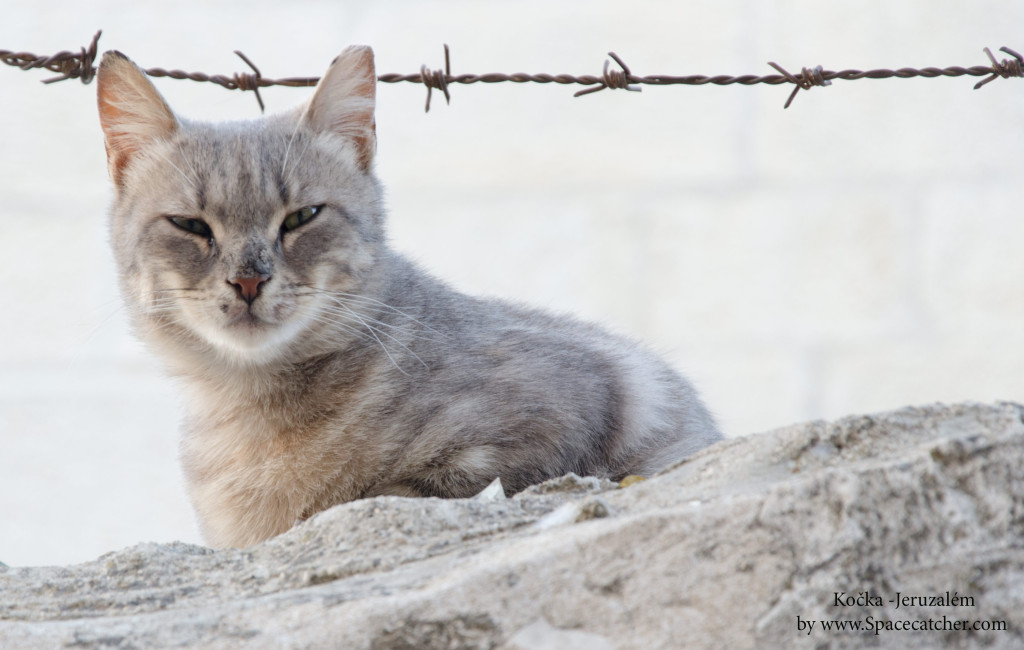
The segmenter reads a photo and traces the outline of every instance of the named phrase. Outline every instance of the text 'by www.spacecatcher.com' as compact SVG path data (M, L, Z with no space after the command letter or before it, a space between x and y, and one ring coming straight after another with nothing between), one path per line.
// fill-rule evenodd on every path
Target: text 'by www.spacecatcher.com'
M867 591L852 593L838 591L833 594L832 606L843 610L843 614L852 614L854 609L870 609L873 613L857 617L844 616L831 619L804 619L800 616L796 616L797 630L807 635L818 634L870 634L879 635L885 632L896 632L1007 631L1006 620L985 620L959 616L976 607L975 597L948 591L934 594L907 594L899 592L887 599L880 595ZM949 610L950 614L935 615L935 609Z

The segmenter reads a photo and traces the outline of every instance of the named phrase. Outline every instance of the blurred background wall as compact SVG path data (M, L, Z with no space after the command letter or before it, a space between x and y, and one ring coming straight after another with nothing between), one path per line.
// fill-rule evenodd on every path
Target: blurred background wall
M1021 217L1024 135L1024 80L998 80L975 93L974 78L843 82L799 93L791 109L781 109L791 87L645 87L642 93L607 91L574 100L575 87L507 84L454 86L450 106L435 92L431 113L423 114L424 88L415 84L379 85L377 171L387 188L393 245L466 292L518 300L585 317L647 342L695 381L730 437L802 421L938 401L1024 399L1024 221ZM71 82L42 86L46 71L25 72L2 66L0 78L0 560L11 565L69 563L142 541L199 541L175 460L180 396L127 330L107 241L105 212L110 196L93 86ZM376 50L378 73L442 67L442 43L451 44L453 72L599 73L608 50L618 52L637 74L770 74L769 59L795 71L820 64L829 69L986 64L982 46L1023 48L1024 2L914 0L614 2L266 2L56 2L5 5L0 14L0 48L46 54L87 44L96 28L105 30L100 49L120 49L143 66L229 74L246 68L231 51L243 50L268 77L317 76L346 44L367 42ZM194 82L161 79L154 82L179 113L201 119L245 119L259 115L254 96ZM307 99L309 89L263 89L269 112Z

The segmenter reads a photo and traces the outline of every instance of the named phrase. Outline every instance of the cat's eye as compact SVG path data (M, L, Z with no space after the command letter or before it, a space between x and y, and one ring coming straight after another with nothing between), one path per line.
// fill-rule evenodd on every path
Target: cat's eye
M167 219L175 226L183 230L209 239L213 238L212 231L207 223L200 219L175 216L167 216Z
M319 206L308 206L287 215L281 227L282 232L289 232L307 223L315 218L321 211L323 207L322 205Z

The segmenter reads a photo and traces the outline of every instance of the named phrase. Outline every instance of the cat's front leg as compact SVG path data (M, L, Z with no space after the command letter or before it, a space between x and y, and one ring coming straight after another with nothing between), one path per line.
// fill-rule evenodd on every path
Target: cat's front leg
M251 445L239 444L245 438L213 427L207 428L194 425L185 429L180 451L185 481L204 540L213 547L246 547L287 531L304 511L306 504L298 501L301 490L290 489L285 477L269 471L267 459L254 453Z
M204 538L209 545L216 548L233 547L247 547L287 531L301 519L302 507L298 504L292 504L285 495L269 493L265 490L259 491L253 485L245 486L234 479L220 476L211 481L189 484L189 493L199 521L200 528Z

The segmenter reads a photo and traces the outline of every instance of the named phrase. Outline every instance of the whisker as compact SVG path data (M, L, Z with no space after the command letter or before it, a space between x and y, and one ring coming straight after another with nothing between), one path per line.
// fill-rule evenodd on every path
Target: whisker
M317 322L334 327L338 327L344 331L358 337L367 339L372 338L367 333L346 323L340 322L336 320L324 317L313 316L312 319Z
M301 153L297 156L296 161L301 161L307 152L312 142L313 138L306 138L306 142L304 147ZM301 120L300 123L301 125ZM298 123L297 126L298 128Z
M290 150L298 131L302 124L302 119L298 119L290 137L283 157L281 176L284 177L287 170L287 166Z
M379 306L405 318L447 339L448 335L435 329L427 324L407 313L387 303L371 297L358 294L320 289L306 285L302 285L313 292L327 295L335 299L342 298L349 301L361 301Z
M427 336L395 324L385 322L371 317L365 314L360 315L376 326L384 327L404 333L414 339L434 343L442 343L443 341L435 337ZM337 307L331 306L325 306L321 308L336 313L345 313L352 311L350 307L339 302ZM346 312L339 312L338 307L345 308Z
M306 306L303 315L316 322L332 326L337 326L341 328L345 331L355 335L361 338L370 338L367 333L345 322L330 317L319 310L315 310L310 306Z
M199 175L196 170L188 156L186 156L183 150L181 140L178 140L177 144L179 153L192 173L194 179L196 183L200 183Z
M407 372L402 368L401 368L383 342L376 334L376 332L373 327L369 325L354 312L351 314L364 325L371 335L378 343L396 368L401 372L407 376L409 376ZM396 341L401 345L403 345L393 337L389 337ZM413 352L414 358L416 356ZM386 337L388 335L384 333Z
M350 314L362 323L373 335L384 348L384 345L376 335L378 333L390 339L406 350L410 354L426 368L430 368L415 352L401 341L395 337L382 330L375 328L364 320L358 313L342 303L337 303Z
M156 151L158 156L166 162L176 170L188 183L194 189L198 192L198 188L188 176L179 168L165 156Z
M419 356L401 341L385 332L376 328L371 325L355 311L342 304L340 304L344 311L334 308L321 308L321 313L325 313L330 314L336 317L344 317L355 318L365 328L367 333L377 342L396 368L405 375L410 376L404 369L400 367L385 344L378 335L379 334L390 339L403 348L425 367L429 367ZM343 322L336 318L332 320L336 325L345 326Z
M67 379L76 363L80 360L85 351L85 347L91 342L102 329L111 323L118 314L123 311L127 312L125 305L121 303L110 310L106 312L94 326L86 333L84 337L75 344L72 353L64 367L65 379ZM108 304L114 301L107 301Z

